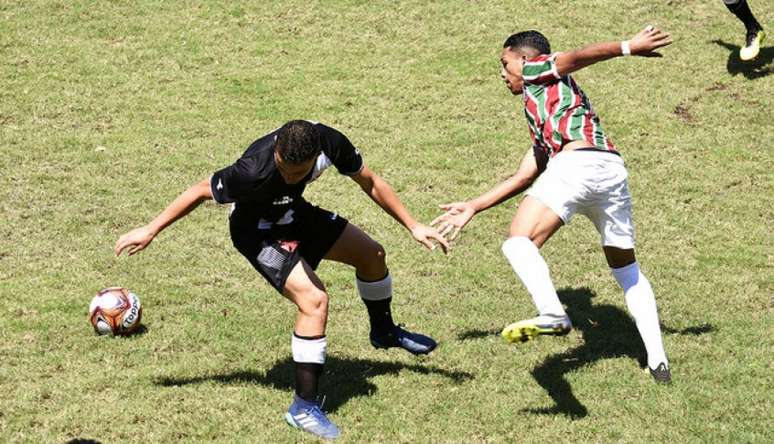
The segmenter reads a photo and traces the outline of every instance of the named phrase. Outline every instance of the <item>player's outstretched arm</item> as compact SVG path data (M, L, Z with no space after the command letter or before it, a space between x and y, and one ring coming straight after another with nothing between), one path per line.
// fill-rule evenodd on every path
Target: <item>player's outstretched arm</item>
M388 183L384 181L381 177L374 173L365 165L360 172L352 178L368 196L396 220L410 231L414 239L426 247L431 250L435 248L433 241L437 242L441 247L444 253L448 252L449 246L448 242L436 229L418 222L412 217Z
M142 250L149 245L155 236L165 228L194 209L202 202L208 199L212 199L212 195L209 178L191 186L168 205L166 209L147 225L135 229L121 236L117 241L114 248L115 255L119 256L121 252L127 249L128 255L132 255Z
M432 221L430 225L437 226L441 234L445 236L450 234L449 239L454 240L475 214L497 205L526 190L540 174L536 159L531 147L524 156L516 173L490 190L476 198L469 201L443 204L439 207L447 212Z
M662 57L656 50L672 43L671 37L668 33L649 25L629 40L623 42L619 41L603 42L590 45L583 48L557 54L556 61L557 71L560 77L596 63L619 56L630 55L649 57Z

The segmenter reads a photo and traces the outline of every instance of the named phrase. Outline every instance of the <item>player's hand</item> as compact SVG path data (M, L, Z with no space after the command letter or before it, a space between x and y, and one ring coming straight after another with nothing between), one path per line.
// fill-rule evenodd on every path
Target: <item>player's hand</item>
M630 49L632 55L647 57L662 57L662 54L655 52L656 49L667 46L672 43L671 36L667 33L653 26L649 25L629 40Z
M122 251L128 249L127 253L130 256L142 250L149 245L155 236L154 232L146 226L137 228L121 236L116 242L114 249L116 257L120 255Z
M449 240L453 240L457 238L461 230L472 218L475 214L475 210L472 205L467 202L456 202L438 206L446 212L432 221L430 225L437 227L441 235L446 236L450 234Z
M444 253L447 254L450 248L448 242L435 228L419 223L410 231L415 240L422 244L426 247L431 250L435 249L434 241L440 245Z

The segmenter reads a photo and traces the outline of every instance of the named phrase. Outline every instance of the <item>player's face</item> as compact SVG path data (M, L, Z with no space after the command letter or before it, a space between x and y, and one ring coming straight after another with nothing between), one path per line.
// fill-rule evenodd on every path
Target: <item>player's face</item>
M500 61L502 65L501 73L501 77L509 90L514 95L518 95L522 94L523 88L522 67L524 62L527 58L527 54L518 49L514 49L507 47L502 50Z
M316 161L316 157L299 164L295 164L287 162L282 159L276 150L274 154L275 161L277 168L285 183L291 185L296 184L305 178L313 168Z

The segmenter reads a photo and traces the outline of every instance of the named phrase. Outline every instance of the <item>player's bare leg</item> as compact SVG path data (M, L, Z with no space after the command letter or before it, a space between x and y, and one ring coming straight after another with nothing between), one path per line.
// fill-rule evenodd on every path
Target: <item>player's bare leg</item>
M384 248L377 242L352 223L349 223L338 239L324 257L326 259L344 263L355 267L357 276L367 281L374 281L384 278L387 273L386 260L385 262L386 254Z
M294 303L298 308L295 333L302 336L324 336L327 321L328 305L328 295L322 282L305 260L301 259L289 274L285 284L283 295Z
M387 268L385 260L386 254L383 247L356 226L350 223L324 258L353 266L357 272L355 278L358 291L368 310L371 329L370 340L374 347L379 348L401 347L413 354L428 354L438 345L433 339L424 335L409 332L394 324L391 314L392 278Z
M296 395L285 417L289 424L320 437L332 439L339 436L339 430L327 417L317 402L318 381L323 369L327 345L325 333L328 311L328 295L323 284L305 260L301 259L289 274L282 294L294 303L298 308L295 330L292 337L292 349L295 366L295 379Z
M540 201L528 195L520 204L511 224L509 237L502 246L502 250L515 272L524 284L531 296L539 313L538 317L517 322L506 326L502 332L503 338L510 342L523 342L541 334L566 334L571 328L571 324L554 288L547 265L539 252L539 248L562 226L563 222L556 213Z
M671 378L668 361L664 349L656 303L653 291L648 280L642 273L636 260L634 249L622 249L605 245L604 251L608 264L614 277L624 291L626 303L630 313L634 317L636 325L646 349L648 366L652 375L657 382L666 383L670 382Z
M518 237L526 237L539 249L563 224L562 220L554 211L537 199L531 196L526 196L518 207L517 211L512 220L509 233L509 238Z

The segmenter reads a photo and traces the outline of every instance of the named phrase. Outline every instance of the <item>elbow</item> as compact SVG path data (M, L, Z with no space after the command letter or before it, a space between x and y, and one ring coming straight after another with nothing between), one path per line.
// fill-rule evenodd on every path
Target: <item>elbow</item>
M194 186L196 195L197 195L199 201L203 201L205 200L212 199L213 197L210 180L209 178L208 178L201 181Z

